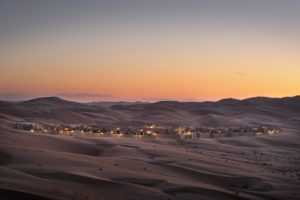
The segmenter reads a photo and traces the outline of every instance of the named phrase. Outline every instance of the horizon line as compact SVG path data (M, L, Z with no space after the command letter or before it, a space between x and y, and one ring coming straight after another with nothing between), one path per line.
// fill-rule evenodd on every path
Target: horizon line
M128 103L148 103L167 102L200 102L198 103L205 102L218 102L224 100L228 100L228 99L241 101L249 99L258 98L280 99L289 98L300 97L300 93L299 95L287 96L278 97L262 96L253 96L245 98L239 98L227 97L214 100L195 100L197 99L192 100L174 99L163 99L153 100L126 100L122 99L116 100L112 100L86 101L82 101L74 100L58 96L50 96L52 95L46 96L42 96L30 98L26 98L18 100L6 100L0 99L0 101L7 102L23 102L35 100L39 99L56 98L67 101L73 102L86 104L93 103L123 103L121 102Z

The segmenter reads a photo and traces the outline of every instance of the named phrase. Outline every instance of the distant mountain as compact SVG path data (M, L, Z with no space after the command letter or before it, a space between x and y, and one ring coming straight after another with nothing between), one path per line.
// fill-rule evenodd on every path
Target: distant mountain
M144 102L138 101L134 102L124 101L106 101L108 102L103 101L103 102L101 101L99 102L94 102L86 103L87 105L96 106L102 106L109 107L115 105L126 105L141 104L148 104L148 102Z
M25 104L40 105L46 105L51 106L49 105L59 106L63 106L67 105L69 106L76 105L80 105L80 103L70 101L62 99L58 97L40 97L42 98L37 98L21 102L21 104Z
M183 125L192 126L245 126L255 124L275 124L279 126L290 125L296 126L300 118L300 95L294 97L276 98L258 97L241 100L233 99L225 99L215 102L189 102L167 101L161 101L153 103L141 102L97 102L86 104L69 101L56 97L50 97L38 98L27 101L19 102L10 102L0 101L0 118L22 120L34 121L42 123L68 123L97 124L105 126L115 126L119 125L126 126L138 126L142 124L154 123L162 125L175 126Z

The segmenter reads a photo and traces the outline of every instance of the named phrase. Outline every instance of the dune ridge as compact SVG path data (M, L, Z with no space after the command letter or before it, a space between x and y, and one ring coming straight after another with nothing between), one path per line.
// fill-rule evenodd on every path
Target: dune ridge
M168 102L125 104L104 106L83 104L66 101L56 98L43 98L22 102L0 102L0 199L108 199L112 200L125 199L191 200L196 199L251 199L258 200L289 199L294 200L299 199L300 165L300 140L298 121L300 117L299 106L299 97L277 99L259 98L242 100L228 99L217 102ZM249 125L262 123L275 125L283 130L282 134L272 137L243 137L201 139L197 140L172 138L124 138L51 135L16 130L12 126L16 120L30 120L42 123L53 122L64 123L69 122L113 124L133 125L153 122L170 125L180 123L187 125L204 124L212 124L220 126L229 125Z

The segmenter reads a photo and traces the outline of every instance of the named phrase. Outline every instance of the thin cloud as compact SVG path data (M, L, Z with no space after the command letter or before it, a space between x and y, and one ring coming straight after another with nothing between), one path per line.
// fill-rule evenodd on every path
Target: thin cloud
M107 98L112 96L108 94L89 93L59 93L53 96L58 96L64 98L62 97L69 98Z
M111 98L111 96L110 94L100 93L58 93L51 96L57 96L61 98L73 101L84 102L101 101L106 100Z
M168 101L173 101L188 102L200 102L205 101L204 99L190 98L178 98L180 99L176 98L144 98L146 99L142 99L141 101L150 102Z
M242 76L247 76L247 74L242 72L237 72L237 75Z

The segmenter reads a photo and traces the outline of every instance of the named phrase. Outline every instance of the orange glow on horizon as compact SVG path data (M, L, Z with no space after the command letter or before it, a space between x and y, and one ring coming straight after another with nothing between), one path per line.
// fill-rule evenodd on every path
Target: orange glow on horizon
M183 27L171 26L167 24L158 24L155 30L150 29L147 24L139 23L126 26L113 26L104 31L100 27L91 30L82 28L82 32L77 33L61 27L57 32L44 32L34 35L21 35L19 40L4 41L0 53L1 76L0 85L0 93L17 93L38 96L53 95L62 93L79 94L96 94L90 96L74 98L84 101L93 100L150 100L170 99L179 100L214 100L231 97L236 98L244 98L256 96L268 96L273 97L294 96L300 94L300 49L296 42L298 38L292 39L274 34L268 30L254 30L243 24L236 25L230 24L224 28L219 24L204 24L200 28L191 23ZM79 29L76 25L75 30Z

